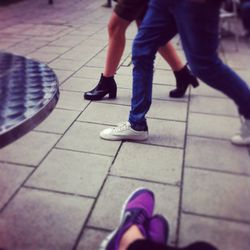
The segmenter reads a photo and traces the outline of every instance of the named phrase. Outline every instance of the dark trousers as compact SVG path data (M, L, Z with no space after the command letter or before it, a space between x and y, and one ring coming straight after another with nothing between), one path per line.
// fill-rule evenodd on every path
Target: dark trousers
M129 250L216 250L218 249L208 243L202 242L197 242L192 244L188 246L183 248L171 247L155 243L148 240L138 240L130 245L128 249Z
M246 30L250 32L250 1L248 2L246 2L241 5L241 15L243 24Z
M133 70L133 92L129 120L131 124L142 126L146 121L145 116L151 105L152 91L153 66L156 53L159 47L164 45L174 37L178 33L179 33L187 60L193 73L203 81L212 87L222 92L233 100L238 107L239 113L247 119L250 119L250 90L246 83L233 71L219 59L217 52L219 41L218 27L219 23L219 11L221 4L221 0L151 0L146 14L134 41L132 50Z

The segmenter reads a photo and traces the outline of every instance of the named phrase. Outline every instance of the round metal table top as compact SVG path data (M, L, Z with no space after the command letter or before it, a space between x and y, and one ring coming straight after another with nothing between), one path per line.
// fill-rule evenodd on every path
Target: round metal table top
M57 78L54 72L46 65L40 62L20 56L14 55L13 54L0 52L0 148L16 140L36 126L48 116L55 106L59 97L59 87Z

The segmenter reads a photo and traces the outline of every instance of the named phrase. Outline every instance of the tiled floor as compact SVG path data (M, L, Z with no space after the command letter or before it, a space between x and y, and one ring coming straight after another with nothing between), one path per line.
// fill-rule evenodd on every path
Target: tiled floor
M230 145L229 137L238 129L240 124L236 108L230 99L201 83L199 88L191 90L185 98L178 100L173 100L168 97L168 93L176 83L169 67L161 58L157 56L154 80L153 104L148 114L148 122L150 133L149 139L143 143L127 142L110 142L99 139L99 132L106 127L127 119L130 103L132 83L132 70L130 53L132 41L136 31L135 25L131 25L127 33L128 41L116 78L118 85L118 98L114 100L105 99L99 102L83 101L82 93L94 87L98 80L104 63L107 46L107 23L112 9L101 8L105 0L54 0L54 6L48 5L46 0L23 0L18 3L0 8L0 49L33 58L47 63L56 73L60 82L61 94L56 108L46 120L32 131L14 143L0 150L0 249L17 250L96 250L103 238L118 224L121 205L130 192L142 185L153 190L156 196L156 213L163 213L170 222L170 244L184 245L197 240L204 240L212 242L222 250L250 250L250 159L249 148ZM250 45L242 41L236 53L233 41L224 41L221 47L221 57L250 83ZM181 48L177 47L183 59Z

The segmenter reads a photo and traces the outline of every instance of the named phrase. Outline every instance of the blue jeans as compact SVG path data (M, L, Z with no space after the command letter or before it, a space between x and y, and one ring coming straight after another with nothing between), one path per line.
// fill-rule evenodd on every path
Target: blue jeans
M155 55L159 47L164 45L175 36L177 32L180 34L182 44L187 60L192 71L199 78L210 86L224 93L235 102L239 109L239 113L250 120L250 90L246 83L233 71L220 60L217 53L219 38L218 32L219 18L220 0L151 0L149 4L149 8L140 27L133 44L132 53L133 67L133 93L131 103L131 110L129 116L129 120L132 125L139 127L146 124L145 116L150 107L152 99L152 88L153 70Z

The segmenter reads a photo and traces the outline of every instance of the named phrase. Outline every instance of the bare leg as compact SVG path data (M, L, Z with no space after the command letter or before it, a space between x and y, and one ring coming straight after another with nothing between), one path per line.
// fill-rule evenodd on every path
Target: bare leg
M121 242L120 240L119 250L126 250L131 243L135 241L140 239L144 239L144 237L141 233L139 229L136 225L132 225L124 234L122 237Z
M125 46L126 41L125 34L126 30L130 23L129 21L123 19L118 16L117 16L115 12L113 12L110 19L108 26L109 41L104 70L103 75L106 77L113 77L116 72L118 66L120 62Z
M161 55L168 63L173 71L177 71L181 70L184 66L184 65L181 60L176 50L172 44L173 43L169 42L164 46L159 48L158 51Z

